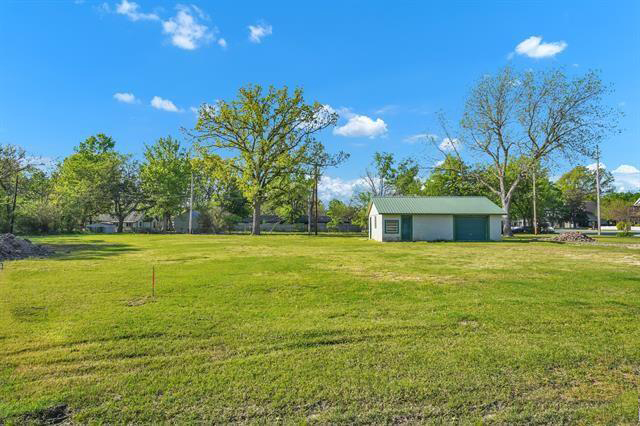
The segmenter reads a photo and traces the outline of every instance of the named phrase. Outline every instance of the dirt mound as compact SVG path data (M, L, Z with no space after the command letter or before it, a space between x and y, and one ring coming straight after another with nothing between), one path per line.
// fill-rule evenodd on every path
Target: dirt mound
M566 232L568 233L563 233L556 236L551 239L552 241L563 242L595 242L595 240L587 235L579 232Z
M45 247L31 243L28 239L23 239L7 233L8 234L0 234L0 260L19 259L30 257L42 257L51 255L53 252L49 249Z

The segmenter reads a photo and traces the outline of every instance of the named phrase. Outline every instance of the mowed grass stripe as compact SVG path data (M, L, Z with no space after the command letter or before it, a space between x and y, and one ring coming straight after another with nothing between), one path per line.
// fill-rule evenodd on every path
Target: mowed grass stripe
M107 235L40 238L58 249L57 257L10 262L0 274L0 395L0 418L19 423L25 413L63 403L69 406L74 422L288 422L386 423L391 422L632 423L636 417L640 353L640 271L632 263L640 260L635 241L606 239L606 245L586 246L515 240L499 243L416 243L380 244L358 237L263 236ZM150 297L151 265L156 267L156 299Z

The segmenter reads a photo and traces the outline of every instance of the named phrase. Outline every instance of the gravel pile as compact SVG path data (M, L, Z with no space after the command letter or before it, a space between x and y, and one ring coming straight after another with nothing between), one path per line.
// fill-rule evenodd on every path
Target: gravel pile
M51 255L53 252L49 249L45 247L31 243L28 239L22 239L17 237L12 234L6 233L8 234L0 234L0 261L11 259L20 259L30 257L42 257Z
M579 232L566 232L568 233L563 233L556 236L551 239L552 241L563 242L595 242L595 240L587 235Z

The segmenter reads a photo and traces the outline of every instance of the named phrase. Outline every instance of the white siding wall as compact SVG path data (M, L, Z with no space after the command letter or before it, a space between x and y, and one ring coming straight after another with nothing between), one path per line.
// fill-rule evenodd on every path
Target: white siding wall
M413 215L413 241L454 240L454 215ZM384 233L384 220L390 219L395 220L402 220L400 215L380 215L373 205L369 215L371 222L371 238L378 241L401 241L401 222L398 234L388 234ZM498 215L491 215L489 218L489 239L493 241L500 241L502 238L501 228L502 224L502 216Z
M382 215L378 216L382 219L378 224L381 228L382 236L382 241L401 241L401 227L402 225L400 219L401 219L400 215ZM398 233L396 234L388 234L384 232L384 220L399 220Z
M489 218L489 239L493 241L500 241L502 238L502 216L498 215L490 215Z
M453 230L453 215L413 215L413 241L453 240L454 237Z
M383 241L383 230L382 215L379 214L374 204L371 209L369 216L371 227L371 238L378 241Z

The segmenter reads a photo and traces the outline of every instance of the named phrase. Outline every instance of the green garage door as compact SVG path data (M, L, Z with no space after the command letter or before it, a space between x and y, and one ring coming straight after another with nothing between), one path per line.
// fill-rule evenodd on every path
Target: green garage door
M488 241L488 216L456 216L454 220L455 238L456 241Z

